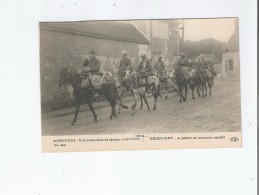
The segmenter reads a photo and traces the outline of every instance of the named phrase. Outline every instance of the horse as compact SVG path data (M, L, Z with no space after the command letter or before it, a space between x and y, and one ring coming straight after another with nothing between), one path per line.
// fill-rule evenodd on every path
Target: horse
M187 71L188 77L189 75L189 81L188 79L189 86L192 91L192 99L195 99L194 91L196 86L198 96L200 97L199 88L200 87L198 83L197 72L195 68L189 68Z
M183 71L186 71L183 68L178 65L178 66L174 67L176 68L174 69L172 75L173 73L173 78L171 79L175 79L176 84L178 85L180 98L179 102L186 101L187 99L187 91L188 87L189 79L186 78ZM183 89L185 93L183 96Z
M115 73L114 78L115 81L118 94L118 102L119 100L120 104L124 104L122 102L122 98L123 94L129 91L129 87L127 83L125 82L126 83L122 85L120 82L117 73L116 75ZM120 114L121 110L121 106L119 106L118 114Z
M162 92L162 89L165 89L165 94L164 98L167 99L168 99L168 92L169 88L170 74L169 76L166 72L158 74L155 70L155 74L154 74L158 79L159 77L160 85L160 89ZM160 97L163 98L162 94L160 92Z
M197 72L198 82L200 86L201 84L202 92L202 97L207 97L207 84L208 86L210 91L209 92L210 97L211 95L211 89L213 85L213 83L210 75L206 75L208 74L204 71L209 71L204 69L199 67L198 69L197 67Z
M88 79L89 84L88 87L81 87L82 80L83 80L80 74L68 69L69 68L63 68L59 73L57 83L59 87L63 86L67 86L70 84L73 88L74 98L75 96L76 101L76 105L74 117L71 123L72 126L76 123L79 111L81 105L84 100L86 101L94 117L94 122L98 122L97 118L97 114L95 112L92 104L92 100L94 96L95 92L95 90L89 78ZM115 109L117 102L118 96L117 92L116 87L113 83L109 83L107 82L102 84L100 90L97 92L103 95L107 99L111 106L111 113L109 118L112 119L112 118L117 116ZM124 108L127 109L128 107L124 105L120 105Z
M140 78L135 69L131 70L128 70L126 71L125 80L128 84L129 83L132 94L134 99L131 107L132 111L132 115L134 115L136 111L138 96L140 96L141 104L140 109L143 109L143 98L149 112L150 110L150 108L145 95L146 91L146 83L145 78ZM157 77L153 76L151 76L152 90L152 94L154 98L154 101L153 110L156 110L157 105L157 101L160 91L160 87L159 80Z

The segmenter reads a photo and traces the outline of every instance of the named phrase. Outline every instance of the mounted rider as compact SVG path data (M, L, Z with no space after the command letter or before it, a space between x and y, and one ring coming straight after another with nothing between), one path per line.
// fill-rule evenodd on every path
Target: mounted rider
M88 80L86 79L89 78L92 84L95 89L100 89L101 87L100 67L100 62L95 56L95 55L94 51L90 51L89 54L89 58L86 59L83 64L84 68L82 72L82 76L84 80ZM82 82L82 86L83 84L85 82Z
M214 65L210 57L208 60L208 69L211 71L212 77L213 78L217 76L217 74L214 68Z
M152 83L150 76L153 74L152 71L151 60L149 60L146 56L146 54L142 53L141 55L141 59L139 63L139 65L137 69L137 71L139 78L139 82L138 82L140 86L142 85L144 86L145 84L148 88Z
M156 75L159 79L161 81L165 80L166 79L165 66L164 62L162 60L162 56L160 56L159 55L158 60L155 64L154 68Z
M129 69L131 69L132 65L130 58L127 55L127 53L124 49L122 52L122 55L118 69L118 72L117 73L120 85L122 86L126 85L125 79L126 71Z
M200 55L198 58L198 69L201 74L206 78L211 78L211 73L208 67L208 62L203 55Z
M189 74L188 76L187 71L189 64L187 57L186 59L186 54L183 52L180 53L180 58L177 63L178 67L179 65L178 69L182 71L185 78L187 81L189 78Z

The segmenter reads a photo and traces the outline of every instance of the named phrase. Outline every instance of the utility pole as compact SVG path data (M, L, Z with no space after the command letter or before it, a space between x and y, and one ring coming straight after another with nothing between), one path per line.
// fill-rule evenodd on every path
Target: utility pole
M183 21L182 34L182 43L184 43L184 29L185 31L184 19Z
M150 20L150 36L151 46L150 51L151 49L151 57L152 59L153 51L153 20Z
M182 30L182 34L181 47L181 52L182 52L184 44L184 32L185 28L184 23L184 18L182 21L182 27L180 29Z

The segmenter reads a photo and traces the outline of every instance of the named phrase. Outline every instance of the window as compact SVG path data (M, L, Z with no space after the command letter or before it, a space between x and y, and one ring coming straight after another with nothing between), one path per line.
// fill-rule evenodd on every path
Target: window
M233 59L229 60L229 71L233 71L234 69L233 64L233 60L231 60Z

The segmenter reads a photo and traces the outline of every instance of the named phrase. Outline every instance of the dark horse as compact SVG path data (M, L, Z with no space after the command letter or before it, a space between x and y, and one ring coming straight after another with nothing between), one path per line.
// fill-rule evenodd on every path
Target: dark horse
M178 65L177 65L174 70L174 74L173 72L176 82L176 83L179 87L179 92L180 98L179 102L186 101L187 97L187 92L188 84L189 80L186 78L185 78L183 70L184 72L185 70L183 68ZM185 93L184 94L183 96L183 89Z
M80 75L80 74L77 73L66 68L63 68L59 73L58 81L57 81L59 87L64 85L65 86L69 84L73 87L73 89L74 95L76 99L76 106L74 118L71 124L74 125L77 120L78 115L80 107L83 101L86 101L90 109L93 114L95 123L96 122L98 122L96 113L95 112L92 104L92 100L95 92L89 78L89 87L83 88L81 86L82 79ZM101 87L100 91L97 92L105 96L106 100L107 99L111 106L111 112L110 119L112 119L112 117L116 117L116 113L115 109L117 102L118 96L115 84L109 83L103 83ZM128 107L124 105L121 105L122 107L127 109Z
M195 95L194 94L195 87L196 87L198 96L200 97L199 89L200 85L199 86L200 81L199 83L199 78L197 72L195 68L191 68L188 70L189 80L189 84L190 88L192 91L192 99L195 99Z

